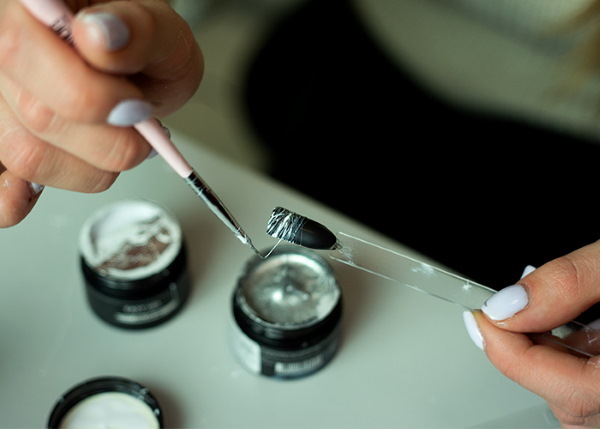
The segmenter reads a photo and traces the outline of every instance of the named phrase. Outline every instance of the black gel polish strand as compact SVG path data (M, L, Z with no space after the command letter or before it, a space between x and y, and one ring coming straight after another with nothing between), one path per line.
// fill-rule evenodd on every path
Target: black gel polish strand
M326 250L335 248L337 243L337 239L334 233L320 223L281 207L278 207L273 210L267 226L267 234L279 239L308 248Z

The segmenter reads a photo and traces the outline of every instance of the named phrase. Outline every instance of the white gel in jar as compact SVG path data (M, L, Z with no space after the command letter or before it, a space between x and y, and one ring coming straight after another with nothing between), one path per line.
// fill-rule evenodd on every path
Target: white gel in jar
M109 324L126 329L142 329L158 325L170 319L182 308L187 298L189 289L189 279L187 265L187 252L180 226L175 217L159 205L147 200L125 200L110 204L95 212L83 225L80 236L80 259L89 304L96 315Z
M106 392L91 396L81 401L70 410L63 419L59 427L61 429L156 429L161 428L156 417L148 405L129 394L117 392Z
M139 200L122 201L106 206L94 214L84 225L80 239L80 250L87 263L101 274L124 280L148 277L166 268L172 261L180 250L182 238L181 230L176 220L161 207L149 201Z
M47 428L56 429L160 429L164 427L162 411L157 399L147 387L135 381L121 377L108 376L89 379L76 385L62 395L55 404L48 419Z

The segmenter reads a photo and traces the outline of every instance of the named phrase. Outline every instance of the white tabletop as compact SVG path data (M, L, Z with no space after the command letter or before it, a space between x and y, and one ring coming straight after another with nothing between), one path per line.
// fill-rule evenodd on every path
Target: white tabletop
M123 174L109 191L92 196L46 188L34 212L18 226L0 231L0 428L44 428L56 398L74 385L93 377L109 375L128 377L150 388L163 408L166 427L199 428L283 428L502 427L549 427L543 400L500 375L467 336L462 320L462 309L400 285L331 261L342 288L344 304L342 345L333 360L318 373L298 380L284 381L250 374L235 361L228 344L228 329L231 322L230 299L236 280L252 253L235 238L159 157ZM140 331L128 331L109 326L96 317L87 305L78 258L78 234L83 221L100 207L116 199L149 198L170 209L180 220L188 246L192 285L191 296L181 313L161 326ZM183 153L228 206L259 248L270 248L277 241L264 233L271 209L279 205L315 219L334 230L347 232L416 257L416 253L262 176L239 167L203 149L201 145L176 135L175 140Z

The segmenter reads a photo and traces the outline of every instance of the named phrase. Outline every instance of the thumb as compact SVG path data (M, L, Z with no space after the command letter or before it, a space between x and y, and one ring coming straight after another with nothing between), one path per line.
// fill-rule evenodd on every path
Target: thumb
M181 42L180 38L193 39L193 35L184 20L164 1L151 1L147 2L118 0L96 4L78 11L73 24L73 33L76 47L81 55L95 68L102 71L123 74L131 74L140 72L150 63L154 63L163 59Z
M201 51L189 26L164 0L131 1L118 0L99 3L79 11L73 24L73 33L76 46L79 52L93 68L107 73L127 76L142 89L147 100L155 104L155 114L161 116L170 113L182 105L197 88L202 77L204 65Z
M482 310L490 322L500 328L514 332L544 332L562 325L574 319L594 304L600 301L600 241L598 241L554 260L527 274L515 285L502 289L484 303Z

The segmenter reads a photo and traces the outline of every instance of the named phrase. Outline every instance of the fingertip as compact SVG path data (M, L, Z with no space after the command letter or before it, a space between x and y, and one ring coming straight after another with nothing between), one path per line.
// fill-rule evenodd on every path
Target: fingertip
M527 276L537 269L535 267L531 265L527 265L524 270L521 276L521 279Z
M469 311L465 311L463 314L463 320L468 334L474 345L478 347L480 350L485 351L485 342L480 329L479 328L477 321L473 312Z
M83 57L98 70L114 73L125 74L133 74L141 71L147 64L153 48L152 43L153 37L156 30L156 21L150 9L134 2L125 1L117 1L98 4L82 10L77 14L73 23L73 33L76 47Z
M131 34L128 26L118 15L108 12L84 10L75 17L83 26L84 30L79 37L86 37L89 43L107 51L117 51L126 47L130 40Z
M39 184L27 182L14 176L9 172L6 171L0 175L1 180L0 191L0 228L5 228L15 226L25 219L34 207L38 200L45 186Z
M45 188L44 185L39 184L34 182L30 182L28 183L31 193L31 198L37 198L39 195L43 190Z
M151 104L142 100L131 99L127 100L123 100L112 109L107 119L108 124L121 127L128 127L149 119L151 117L153 108Z
M529 302L529 299L527 291L524 286L517 284L502 289L487 300L486 300L481 309L486 316L492 320L497 321L501 321L509 318L526 308Z

